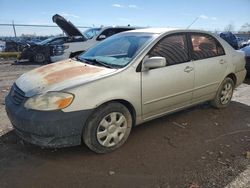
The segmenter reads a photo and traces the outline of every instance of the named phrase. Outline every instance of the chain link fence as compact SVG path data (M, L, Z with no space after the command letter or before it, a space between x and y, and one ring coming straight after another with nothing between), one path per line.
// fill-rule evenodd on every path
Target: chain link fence
M13 22L8 24L4 23L0 23L0 37L18 37L30 35L31 36L45 36L58 35L62 35L63 33L61 29L56 25L50 25L26 24L16 24ZM86 26L76 26L79 30L83 32L85 30L92 27Z
M8 24L4 23L0 23L0 52L17 52L21 51L23 44L23 42L28 41L39 42L47 38L54 36L63 36L64 34L62 30L56 25L49 25L43 24L45 25L31 24L15 24L14 21L13 22ZM87 29L92 28L88 26L75 26L82 32L83 32Z

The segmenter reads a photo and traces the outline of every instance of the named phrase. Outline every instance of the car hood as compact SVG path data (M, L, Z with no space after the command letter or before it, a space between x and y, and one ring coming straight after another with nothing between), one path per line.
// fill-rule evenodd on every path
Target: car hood
M57 14L56 14L52 17L52 21L58 25L65 33L66 35L71 37L76 36L80 36L84 37L82 33L69 21L68 21L63 17Z
M30 97L41 93L45 93L49 91L58 91L69 88L89 82L105 76L110 74L113 72L117 71L117 69L113 69L86 64L81 62L70 59L56 63L48 65L35 69L24 74L15 81L16 85L24 92L26 97Z

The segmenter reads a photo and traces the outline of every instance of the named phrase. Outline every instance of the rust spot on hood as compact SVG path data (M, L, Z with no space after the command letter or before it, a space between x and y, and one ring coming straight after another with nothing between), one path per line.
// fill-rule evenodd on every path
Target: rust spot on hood
M38 73L42 73L42 74L47 72L47 71L57 67L60 66L67 66L69 64L74 62L71 62L71 60L67 61L63 61L47 65L41 67L34 70Z
M65 80L73 78L78 76L85 75L87 76L88 75L102 71L103 69L95 67L86 66L82 66L76 66L70 67L60 70L52 72L44 76L45 81L46 79L47 84L52 84L64 81Z

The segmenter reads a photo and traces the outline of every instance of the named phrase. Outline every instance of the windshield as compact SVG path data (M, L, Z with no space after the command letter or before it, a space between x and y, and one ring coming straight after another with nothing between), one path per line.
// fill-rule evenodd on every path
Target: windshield
M41 45L52 44L56 45L54 44L62 44L65 40L65 38L63 37L53 37L49 38L37 43L37 44Z
M93 37L98 35L101 29L102 28L92 28L90 29L89 29L83 32L83 35L88 39L94 38Z
M154 38L154 34L136 33L125 33L121 34L115 35L105 40L89 50L78 57L79 60L87 62L96 62L100 64L104 64L112 68L120 68L126 66L132 60L134 56L138 54L138 52Z

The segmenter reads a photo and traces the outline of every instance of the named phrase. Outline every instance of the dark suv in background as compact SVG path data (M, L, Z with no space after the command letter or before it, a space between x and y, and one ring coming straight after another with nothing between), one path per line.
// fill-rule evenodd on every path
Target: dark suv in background
M233 33L228 31L229 32L224 32L220 33L220 37L222 38L230 44L233 48L237 50L238 48L239 50L239 44L237 38Z

